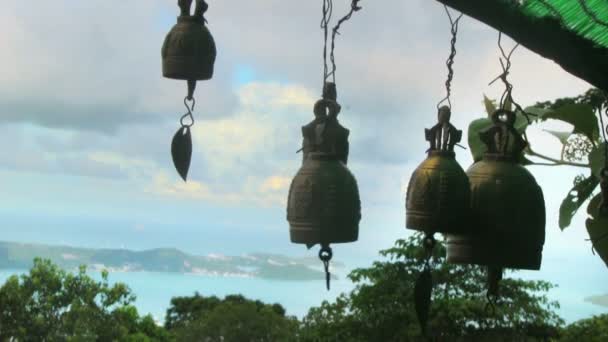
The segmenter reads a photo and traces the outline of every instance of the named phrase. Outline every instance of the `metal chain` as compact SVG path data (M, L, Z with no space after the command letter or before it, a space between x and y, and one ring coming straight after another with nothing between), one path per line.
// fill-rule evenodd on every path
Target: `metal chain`
M340 19L335 27L333 27L332 32L331 50L330 57L332 65L332 71L326 75L326 79L330 76L332 76L333 83L336 83L336 68L337 70L335 59L335 41L336 35L340 34L339 30L342 24L350 19L354 13L362 9L362 7L358 4L360 0L352 0L350 11L346 15Z
M445 83L446 89L446 97L441 100L437 105L438 109L443 103L447 101L449 109L452 107L450 98L451 94L451 83L453 79L454 74L453 65L456 54L456 45L458 29L459 21L463 16L462 12L454 21L449 11L448 7L445 5L443 5L451 25L451 34L452 36L450 44L451 44L451 51L446 63L448 70L448 74L447 79Z
M329 23L331 19L333 12L333 0L323 0L323 4L322 13L323 15L320 26L324 32L324 36L323 59L324 66L323 79L324 84L329 76L328 74L327 51L328 31L329 27Z
M519 46L520 44L518 43L512 48L508 54L505 51L502 45L502 32L499 31L498 40L498 46L502 56L498 58L501 65L503 72L492 81L488 84L491 85L495 82L500 79L505 85L505 91L504 91L500 101L500 108L505 109L506 102L508 101L515 106L516 110L520 111L524 116L529 123L533 122L532 121L529 116L538 116L531 113L527 113L513 98L512 93L513 89L513 85L508 81L508 76L510 72L511 64L511 58L514 52Z

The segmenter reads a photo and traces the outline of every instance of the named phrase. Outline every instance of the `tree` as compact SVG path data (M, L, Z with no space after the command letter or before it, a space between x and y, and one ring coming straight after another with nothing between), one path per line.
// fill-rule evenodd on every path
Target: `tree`
M424 264L424 255L421 236L416 235L404 240L398 240L394 247L380 252L388 260L374 262L370 268L356 269L348 277L356 284L356 288L348 294L342 294L332 303L324 301L320 307L312 308L303 320L300 332L302 341L409 341L419 339L421 335L413 303L415 281ZM429 327L430 334L439 340L455 341L466 340L476 337L501 336L508 339L555 336L563 322L554 311L560 304L548 300L545 294L553 285L543 281L526 281L518 279L504 279L501 283L501 300L494 310L488 307L485 292L485 272L480 266L445 264L445 248L438 242L432 257L434 286Z
M562 342L577 342L581 341L590 342L595 342L608 341L608 314L602 314L604 315L594 316L590 318L577 321L564 328L559 341Z
M28 274L10 277L0 289L0 341L62 341L66 340L89 341L166 341L168 336L161 327L157 327L150 316L140 317L135 308L131 305L136 298L125 284L119 283L109 286L108 272L103 272L101 282L88 277L84 265L75 273L65 272L49 261L36 258Z
M206 298L197 293L191 297L176 297L171 300L171 306L167 311L166 322L165 326L178 341L233 341L237 342L256 341L292 341L296 339L298 324L296 317L289 317L285 315L285 309L279 304L266 304L258 300L250 300L240 295L231 295L221 299L214 296Z

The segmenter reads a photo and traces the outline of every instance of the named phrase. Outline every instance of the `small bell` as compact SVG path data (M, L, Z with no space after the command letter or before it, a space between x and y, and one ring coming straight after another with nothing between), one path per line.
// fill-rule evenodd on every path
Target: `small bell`
M331 258L330 244L353 242L358 239L358 229L361 213L359 193L356 179L347 167L349 130L340 125L337 119L340 108L336 101L335 83L326 83L323 99L319 100L314 107L315 119L307 125L302 127L303 141L302 151L304 152L303 163L292 182L289 191L287 209L287 219L290 225L290 238L293 243L306 244L309 248L319 243L322 247L320 258L324 261L328 275L328 263Z
M469 208L470 187L468 179L464 171L455 159L454 146L462 139L462 131L455 128L450 122L451 111L448 106L442 106L438 112L438 123L430 129L425 130L426 140L430 142L430 146L427 157L412 174L409 183L406 198L406 228L423 231L430 235L436 232L443 233L462 233L466 231Z
M287 217L290 224L290 236L292 242L308 245L352 242L358 239L358 225L361 217L359 191L356 180L347 167L349 130L341 126L336 118L341 109L335 100L335 85L329 82L325 87L323 99L319 100L314 106L315 120L302 128L303 140L303 164L291 183L288 200Z
M501 109L492 115L493 126L480 133L480 137L487 147L487 151L479 162L474 163L467 171L471 188L471 232L466 234L449 234L447 242L447 261L451 263L485 265L494 269L507 268L536 270L540 269L545 235L545 206L542 190L528 170L518 163L521 154L527 144L514 127L516 117L514 112Z
M192 81L211 79L213 75L215 59L217 54L214 39L205 24L204 14L208 8L207 3L203 0L197 0L194 15L190 15L190 11L192 0L178 0L178 5L181 10L181 14L177 19L177 23L167 35L161 50L163 65L163 76L167 78Z

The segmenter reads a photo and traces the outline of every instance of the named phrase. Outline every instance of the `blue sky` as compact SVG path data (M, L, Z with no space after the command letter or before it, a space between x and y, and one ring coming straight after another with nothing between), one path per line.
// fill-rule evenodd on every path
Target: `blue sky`
M300 255L307 253L304 247L289 244L285 204L289 182L299 166L300 126L312 119L312 105L321 92L322 61L321 57L320 2L274 0L256 1L228 0L211 2L207 17L219 49L214 80L197 85L193 156L189 182L184 185L173 168L168 147L183 112L184 83L161 78L160 47L178 12L173 1L147 0L115 1L102 0L37 2L6 0L0 13L0 138L4 147L0 152L0 239L85 246L134 248L175 247L199 254L268 251ZM343 108L340 121L351 130L351 155L349 166L359 181L363 205L360 242L335 248L337 256L356 264L369 262L396 239L409 234L404 228L404 193L410 173L425 156L423 129L434 124L436 102L444 96L445 59L449 53L449 26L440 3L426 0L363 2L364 9L343 27L336 53L339 100ZM557 209L579 170L564 168L532 168L548 199L547 242L543 270L530 276L551 278L563 264L563 273L576 277L584 267L587 282L606 284L606 267L590 252L581 212L567 231L561 232L557 225ZM454 123L465 131L469 121L483 115L482 94L495 98L501 95L502 85L487 86L500 72L496 42L498 32L466 16L461 23L453 86ZM511 78L516 99L522 104L583 93L590 85L568 74L552 62L522 48L514 54ZM532 131L536 148L554 156L559 153L558 142L537 128ZM458 158L465 169L472 161L466 151L459 151ZM608 292L598 284L592 293L574 292L573 297ZM345 13L347 2L336 2L336 13ZM563 263L565 257L578 263Z

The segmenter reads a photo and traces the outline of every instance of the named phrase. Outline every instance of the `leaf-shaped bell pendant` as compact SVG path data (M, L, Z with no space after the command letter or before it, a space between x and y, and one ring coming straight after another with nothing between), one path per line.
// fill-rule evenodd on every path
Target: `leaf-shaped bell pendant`
M216 56L216 46L212 36L205 24L204 14L207 10L208 6L204 0L197 0L194 15L190 15L190 11L192 0L178 0L178 5L181 10L181 14L177 19L177 23L166 36L161 52L162 54L162 62L163 76L167 78L192 81L201 80L208 80L212 78Z
M518 163L527 144L514 127L516 116L514 112L501 109L492 114L493 126L479 134L487 149L483 159L473 164L467 171L471 188L471 232L467 234L448 234L447 249L447 262L484 265L495 271L504 268L539 270L541 265L542 251L545 239L545 206L542 190L531 173Z
M358 186L355 178L346 166L349 149L348 137L350 131L338 123L337 116L340 111L340 106L336 101L334 83L327 83L324 90L324 97L314 105L315 120L302 127L303 141L303 164L293 179L289 191L287 207L287 217L290 227L290 238L293 243L304 244L309 248L319 243L322 247L320 257L326 265L331 257L330 244L353 242L358 239L359 224L361 217L361 209Z
M430 129L425 130L426 140L430 142L427 158L419 165L410 178L406 196L406 228L422 231L431 236L435 233L464 233L468 227L468 223L470 188L468 179L464 171L455 158L454 146L461 140L462 131L456 129L450 122L451 111L449 107L443 105L438 112L438 123Z

